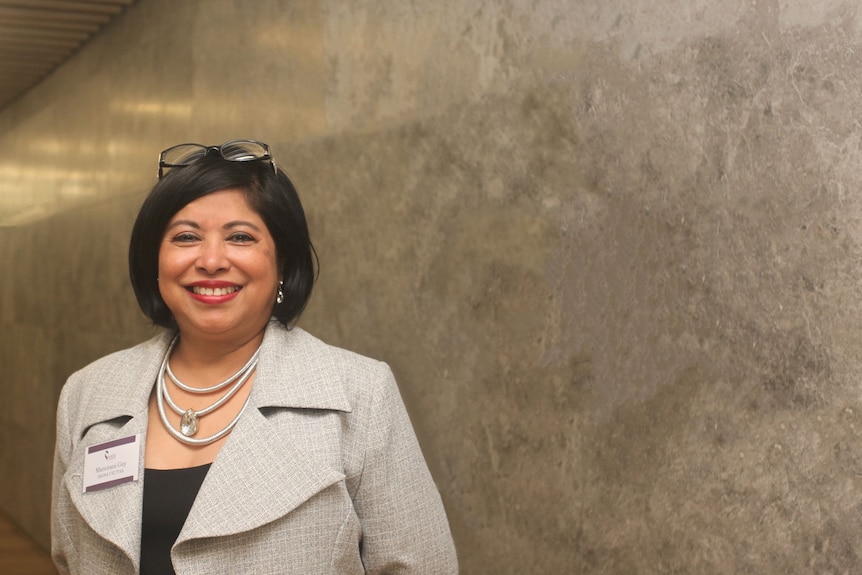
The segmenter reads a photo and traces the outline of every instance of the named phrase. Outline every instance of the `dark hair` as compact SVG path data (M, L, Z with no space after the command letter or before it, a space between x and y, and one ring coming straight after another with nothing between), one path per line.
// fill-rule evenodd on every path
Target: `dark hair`
M171 218L189 203L208 194L231 188L244 190L248 202L263 220L276 245L278 270L282 274L284 299L281 304L274 303L272 315L286 327L296 320L304 309L309 298L315 281L317 257L310 238L304 211L293 183L281 169L275 173L269 161L229 161L211 153L185 167L173 168L155 185L143 203L133 227L129 250L129 269L131 282L141 310L154 324L169 328L176 327L175 318L161 296L157 282L159 251L164 233Z

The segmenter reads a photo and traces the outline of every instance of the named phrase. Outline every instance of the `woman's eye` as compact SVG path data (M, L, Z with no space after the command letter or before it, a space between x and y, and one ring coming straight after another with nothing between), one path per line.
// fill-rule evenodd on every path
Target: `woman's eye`
M197 240L197 236L191 233L181 233L174 236L173 241L175 242L184 243L193 242Z
M245 233L236 233L231 235L229 239L234 242L241 243L247 243L255 241L253 237Z

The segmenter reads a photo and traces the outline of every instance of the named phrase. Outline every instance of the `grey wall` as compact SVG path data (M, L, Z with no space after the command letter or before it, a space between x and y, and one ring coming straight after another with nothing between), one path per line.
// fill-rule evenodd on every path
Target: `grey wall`
M300 189L322 263L321 281L301 325L329 341L391 363L450 516L464 573L776 573L853 572L862 564L862 422L860 340L862 233L862 16L856 1L675 0L301 1L142 1L37 89L0 114L0 366L0 507L46 546L54 403L67 373L101 355L143 339L152 332L137 311L126 278L125 253L131 221L154 177L156 152L179 141L218 143L235 136L267 140Z

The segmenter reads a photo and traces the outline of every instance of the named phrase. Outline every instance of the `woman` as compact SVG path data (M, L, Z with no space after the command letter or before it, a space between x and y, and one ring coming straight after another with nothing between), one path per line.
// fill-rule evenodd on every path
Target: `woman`
M85 574L354 573L457 573L454 549L440 498L420 451L391 372L385 364L327 345L293 325L307 302L314 280L314 255L302 207L291 181L276 165L268 146L249 139L212 146L185 144L165 150L159 158L159 181L143 204L133 229L129 255L131 279L141 310L165 331L150 341L100 359L71 376L62 391L58 409L52 509L52 556L61 573Z

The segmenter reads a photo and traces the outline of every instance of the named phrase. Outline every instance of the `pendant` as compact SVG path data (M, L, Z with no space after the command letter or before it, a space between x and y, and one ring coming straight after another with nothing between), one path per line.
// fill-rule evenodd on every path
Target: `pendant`
M184 436L189 437L194 435L198 429L198 417L193 409L189 408L182 415L180 423L180 430Z

